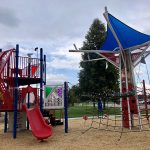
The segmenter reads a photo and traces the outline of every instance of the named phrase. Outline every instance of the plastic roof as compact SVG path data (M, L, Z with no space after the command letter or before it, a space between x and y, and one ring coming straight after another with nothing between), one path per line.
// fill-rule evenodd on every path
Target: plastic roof
M125 49L135 46L140 45L149 41L150 41L150 36L142 33L130 27L119 20L110 14L108 12L108 17L109 21L115 32L124 50ZM119 49L119 48L118 44L111 31L108 25L107 26L107 36L103 44L100 48L102 50L106 50L111 51Z

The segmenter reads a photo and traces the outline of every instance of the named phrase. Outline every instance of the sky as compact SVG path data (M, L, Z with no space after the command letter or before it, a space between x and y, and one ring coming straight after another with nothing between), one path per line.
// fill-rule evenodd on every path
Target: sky
M85 0L77 0L75 1L67 0L7 0L3 1L1 0L0 11L0 46L3 50L13 48L16 44L20 45L21 54L25 55L29 52L33 52L35 56L38 53L34 52L34 47L43 48L45 54L47 58L47 83L52 84L61 83L68 80L72 84L78 84L78 74L80 70L79 63L81 60L81 53L68 53L69 49L74 49L73 44L75 43L78 48L81 47L90 26L95 18L100 19L106 26L106 22L103 16L104 8L106 5L109 12L117 18L135 29L150 35L150 12L149 8L150 4L150 0ZM140 71L140 75L145 75L144 66ZM150 64L149 58L148 60L148 64Z

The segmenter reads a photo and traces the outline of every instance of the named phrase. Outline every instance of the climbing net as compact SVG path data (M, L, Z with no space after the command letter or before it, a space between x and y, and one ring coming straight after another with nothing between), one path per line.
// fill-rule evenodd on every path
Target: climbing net
M95 112L91 120L90 124L88 127L85 131L85 132L91 128L96 129L111 131L120 132L131 132L146 131L150 131L150 113L149 115L150 109L150 101L148 101L148 96L146 95L150 94L150 89L146 89L144 80L142 81L140 77L140 71L141 73L140 67L141 69L141 63L138 67L138 72L137 70L135 71L136 79L137 80L136 83L138 86L137 86L135 91L130 91L127 93L122 94L118 93L112 94L106 97L104 103L104 100L100 100L98 104L97 102L97 109L98 115L95 115ZM135 96L136 94L137 102L137 113L132 113L132 111L128 111L128 114L125 115L129 116L130 115L132 117L128 118L129 123L130 122L131 122L131 126L129 128L125 128L123 125L124 117L123 118L122 99L124 97L130 97ZM149 72L148 74L147 64L146 67L146 71L149 83L150 85ZM105 102L105 106L102 107L102 103L103 105Z
M120 132L133 132L142 131L146 131L150 130L150 122L149 113L147 116L147 112L150 108L148 104L148 108L146 108L144 103L139 103L140 113L141 114L140 116L137 114L132 114L132 125L130 129L128 128L124 128L122 124L123 120L122 113L122 109L121 104L122 103L118 104L115 102L111 102L113 101L106 100L106 105L104 110L104 107L102 111L96 110L98 111L98 115L93 115L93 117L91 119L90 125L86 127L89 127L84 131L91 129L91 128L96 129L111 131ZM140 124L139 122L140 119ZM131 121L130 119L129 121Z

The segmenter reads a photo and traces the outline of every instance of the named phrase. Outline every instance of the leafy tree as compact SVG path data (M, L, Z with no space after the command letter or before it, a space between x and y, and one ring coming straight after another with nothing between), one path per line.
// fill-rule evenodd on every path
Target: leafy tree
M80 101L80 92L79 85L75 85L71 87L69 91L69 104L73 106L74 106L74 103L79 103Z
M108 92L113 91L117 88L118 88L118 72L116 68L112 65L109 63L107 70L106 67L106 60L99 60L97 61L93 61L87 62L81 61L80 64L81 69L79 75L79 84L81 92L84 93L91 95L95 98L92 99L94 100L100 96L103 98L104 101L104 98ZM95 19L92 24L86 36L85 35L85 40L83 43L83 47L80 49L83 50L98 50L103 42L106 36L106 30L104 25L99 19ZM82 59L84 60L100 58L100 57L98 54L94 53L85 53L82 55Z

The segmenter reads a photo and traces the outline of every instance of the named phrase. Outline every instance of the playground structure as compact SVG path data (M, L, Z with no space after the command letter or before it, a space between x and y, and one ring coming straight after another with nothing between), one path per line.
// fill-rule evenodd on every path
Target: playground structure
M40 49L40 59L36 58L31 58L31 56L25 57L19 56L19 45L16 45L16 49L7 50L0 53L0 61L1 65L0 70L1 75L0 80L1 80L0 89L0 111L5 113L5 123L4 130L6 133L9 126L9 130L13 121L12 129L13 133L13 137L16 138L17 129L20 128L18 123L18 119L19 114L26 112L33 134L37 139L42 140L52 135L52 128L47 125L42 117L41 112L45 109L51 110L56 109L65 109L65 132L68 133L68 125L67 102L67 82L63 85L53 86L55 87L49 86L52 88L51 91L58 91L53 94L49 96L45 94L45 99L43 99L43 83L46 88L46 55L43 61L43 51L44 50ZM136 125L140 131L143 129L142 116L141 110L138 98L133 69L140 63L141 59L146 58L150 53L150 51L147 50L150 44L150 36L141 33L129 27L114 17L106 11L104 15L108 23L107 39L102 46L100 50L73 50L73 52L77 52L96 53L102 57L104 57L99 59L105 59L112 64L118 68L120 72L120 92L122 95L120 100L121 104L121 120L119 120L121 127L126 128L133 129ZM106 113L105 118L100 117L99 127L105 123L107 128L111 126L108 121L113 121L110 115ZM34 108L30 108L30 93L33 93L35 99L34 102ZM149 119L148 110L146 103L146 94L144 94L146 116L148 121L148 126L150 127ZM31 84L40 84L40 89L32 87ZM117 120L115 115L115 123L114 128L116 129L117 124ZM87 120L87 116L84 116L84 119ZM92 125L95 123L93 118ZM29 129L29 124L27 124L27 128ZM130 37L128 33L132 33ZM26 120L24 128L26 128ZM126 31L125 34L121 31ZM102 119L105 119L103 124ZM12 120L10 119L12 116ZM8 121L9 116L9 123Z
M25 57L19 56L19 45L16 45L16 49L12 49L5 51L0 52L0 75L1 73L0 80L1 84L0 85L0 110L1 112L5 112L5 119L4 132L7 132L8 128L10 130L8 131L13 131L13 138L16 138L17 129L18 130L26 129L26 112L28 118L27 129L29 129L29 123L30 123L32 130L33 135L38 139L41 140L49 137L52 133L52 129L45 122L43 118L41 113L42 109L43 98L42 93L43 84L46 84L46 58L45 54L43 60L43 50L41 47L40 52L40 59L36 58L31 58L31 54L28 54L28 57ZM30 93L34 94L34 99L33 103L34 107L30 109ZM40 89L38 88L32 87L31 85L40 83ZM38 107L40 107L40 111L39 108Z
M107 22L107 35L106 39L103 44L100 48L99 50L69 50L70 52L74 52L95 53L102 57L98 60L103 60L104 59L115 66L119 71L120 77L120 90L121 96L120 101L121 105L120 112L121 119L118 119L115 114L115 119L113 120L107 113L107 118L103 124L102 121L101 123L102 119L100 116L99 129L102 124L108 129L109 126L113 127L113 129L116 129L116 125L120 129L126 128L133 129L135 126L141 131L144 125L142 121L143 116L141 106L140 108L138 97L134 74L134 69L141 61L141 60L146 58L150 53L148 49L150 45L150 36L139 32L132 28L128 26L110 14L108 12L106 7L105 10L104 16ZM148 112L147 113L148 128L149 130L149 118L147 105L146 94L144 90L145 100L145 106L144 111ZM114 124L115 125L111 126L108 121L114 122ZM86 60L89 61L96 61L99 59L93 60ZM119 121L120 123L118 124L115 122ZM94 122L93 120L92 125Z

